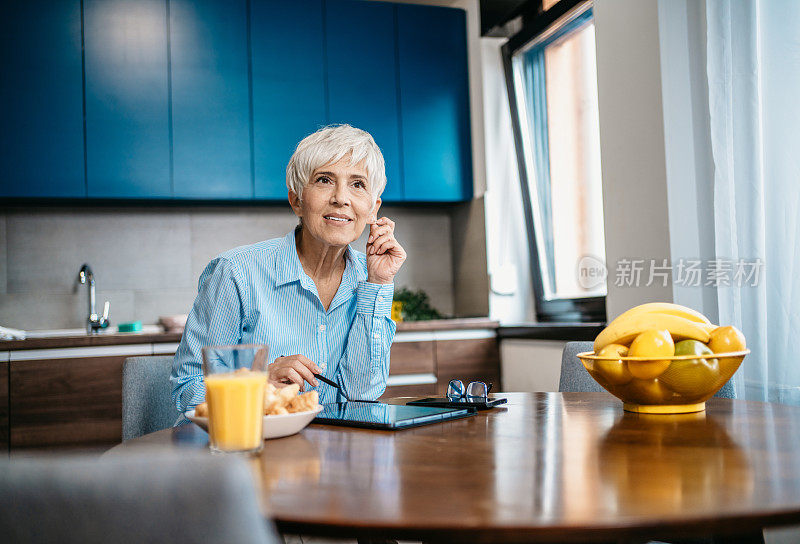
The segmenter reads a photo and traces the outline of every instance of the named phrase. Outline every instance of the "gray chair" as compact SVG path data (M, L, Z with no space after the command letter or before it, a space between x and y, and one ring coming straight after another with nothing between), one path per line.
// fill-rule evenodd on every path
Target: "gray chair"
M173 360L173 356L146 356L127 358L123 365L122 388L122 439L127 440L153 432L171 427L180 415L171 399L171 386L169 379Z
M567 342L562 353L562 360L559 383L559 392L603 392L605 391L588 373L581 362L577 357L578 353L593 350L593 342Z
M278 538L260 510L252 473L244 460L231 456L211 456L204 452L174 453L141 448L136 454L107 455L101 458L81 456L45 456L0 462L0 534L4 542L82 544L102 543L131 544L160 542L262 544L278 542Z
M582 365L581 361L577 358L577 354L583 352L593 350L593 342L567 342L562 353L562 361L559 384L559 392L600 392L605 391L589 374ZM734 395L733 383L730 379L714 396L724 398L735 398Z

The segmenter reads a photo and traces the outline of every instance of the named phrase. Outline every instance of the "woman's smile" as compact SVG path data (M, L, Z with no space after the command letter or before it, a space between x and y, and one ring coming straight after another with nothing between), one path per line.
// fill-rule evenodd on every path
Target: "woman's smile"
M353 219L345 215L340 214L336 213L330 213L332 214L327 214L323 216L324 219L332 223L333 225L340 226L352 223Z

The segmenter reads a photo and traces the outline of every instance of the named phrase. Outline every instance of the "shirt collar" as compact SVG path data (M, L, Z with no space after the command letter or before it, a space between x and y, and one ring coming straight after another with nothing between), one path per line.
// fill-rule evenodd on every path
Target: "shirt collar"
M295 231L293 230L284 237L277 253L276 287L278 287L298 280L304 288L317 292L313 282L303 269L297 253ZM359 281L365 281L367 276L359 273L359 267L356 266L357 260L356 253L349 244L346 251L346 267L342 279L342 285L347 287L351 290L355 290ZM364 275L364 278L359 277Z
M302 269L296 249L295 236L295 231L293 230L284 237L279 247L276 257L276 286L281 286L301 279L301 273Z

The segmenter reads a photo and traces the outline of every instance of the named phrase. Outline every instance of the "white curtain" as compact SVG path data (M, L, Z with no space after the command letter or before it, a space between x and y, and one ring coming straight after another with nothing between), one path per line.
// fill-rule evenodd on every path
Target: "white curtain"
M737 398L800 404L800 236L800 59L800 3L793 0L706 0L707 39L707 63L711 144L714 164L714 204L715 254L727 276L727 282L718 277L719 323L736 325L743 331L752 352L745 360L734 381Z

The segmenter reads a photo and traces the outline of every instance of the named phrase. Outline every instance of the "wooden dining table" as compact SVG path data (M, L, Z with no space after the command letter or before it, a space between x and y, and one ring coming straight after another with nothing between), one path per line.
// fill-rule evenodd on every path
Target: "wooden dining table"
M800 407L786 405L716 398L709 400L705 412L674 415L649 415L623 412L622 403L606 393L505 393L508 403L472 417L397 431L381 431L312 424L294 436L266 441L260 454L249 458L265 512L284 533L458 542L610 542L714 536L720 542L761 542L762 527L800 524ZM207 449L208 435L193 424L149 434L114 447L109 455L149 446L176 450ZM405 403L408 398L389 401Z

